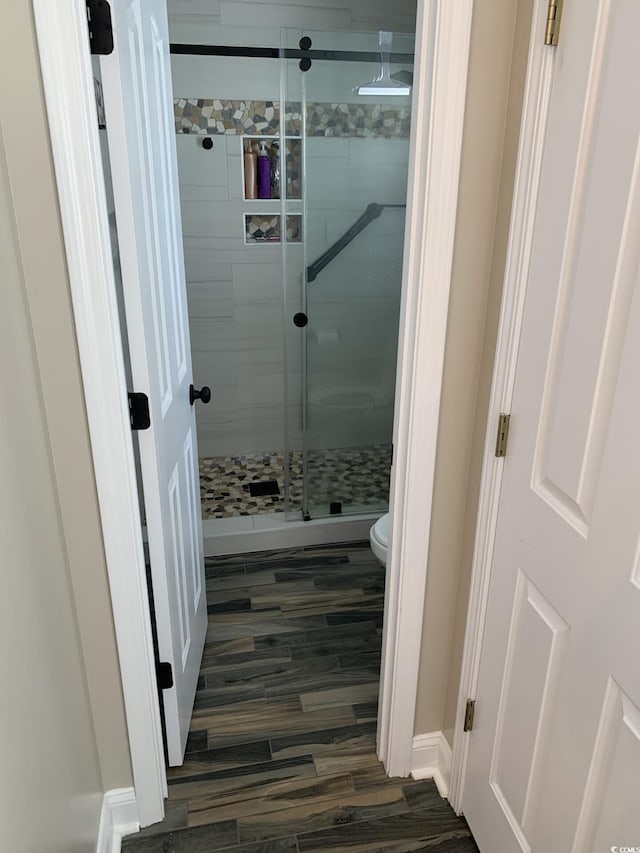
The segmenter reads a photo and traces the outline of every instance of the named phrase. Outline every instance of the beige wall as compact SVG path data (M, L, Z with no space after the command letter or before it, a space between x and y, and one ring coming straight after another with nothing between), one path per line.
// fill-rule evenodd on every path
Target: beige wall
M3 741L0 774L0 806L3 848L14 850L81 851L94 849L103 791L132 784L119 672L79 368L35 45L30 0L15 0L5 8L0 38L0 271L3 299L0 315L0 385L4 409L0 424L0 540L3 546L3 593L0 599L0 642L4 652L3 699L0 703L0 729Z
M526 71L529 39L534 0L519 0L516 23L505 133L500 186L483 347L479 376L467 491L468 496L461 550L460 572L444 714L444 734L452 744L458 693L476 524L476 519L488 409L505 266L514 178L518 147L522 101Z
M436 468L433 514L415 725L416 734L443 730L451 744L456 706L483 449L512 194L532 0L475 0L473 19L458 212Z

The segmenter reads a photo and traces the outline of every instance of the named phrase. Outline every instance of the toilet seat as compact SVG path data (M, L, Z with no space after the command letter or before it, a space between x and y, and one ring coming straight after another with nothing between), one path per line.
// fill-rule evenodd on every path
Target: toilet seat
M374 554L383 565L386 565L390 518L389 513L387 513L378 519L372 527L370 533L370 546Z

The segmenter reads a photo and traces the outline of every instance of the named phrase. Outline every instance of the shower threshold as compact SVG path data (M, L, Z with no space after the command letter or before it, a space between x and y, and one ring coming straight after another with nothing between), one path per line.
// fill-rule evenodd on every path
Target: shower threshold
M276 549L291 548L365 540L369 538L370 528L379 516L379 512L359 515L337 516L308 521L287 520L284 513L270 513L249 516L203 520L204 556L216 556Z

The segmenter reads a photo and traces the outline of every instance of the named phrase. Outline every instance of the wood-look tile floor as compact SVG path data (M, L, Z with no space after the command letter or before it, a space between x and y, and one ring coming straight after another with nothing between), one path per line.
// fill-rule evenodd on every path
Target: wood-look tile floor
M433 782L387 778L375 754L377 702L382 622L384 573L365 543L264 553L206 560L209 627L184 765L168 771L169 794L164 821L124 840L122 850L131 853L155 851L182 853L264 853L340 851L429 851L433 853L477 853L466 824L438 794Z

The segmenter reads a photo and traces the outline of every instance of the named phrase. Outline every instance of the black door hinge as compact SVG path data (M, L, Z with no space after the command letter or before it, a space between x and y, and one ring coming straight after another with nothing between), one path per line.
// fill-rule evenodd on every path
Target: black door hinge
M158 685L161 690L170 689L174 684L173 680L172 667L169 662L157 662L157 677Z
M150 426L150 414L148 398L146 394L138 392L129 392L128 397L130 421L132 430L147 430Z
M112 53L114 48L113 31L112 27L111 10L107 0L86 0L86 6L90 45L90 53L96 55L108 55Z

